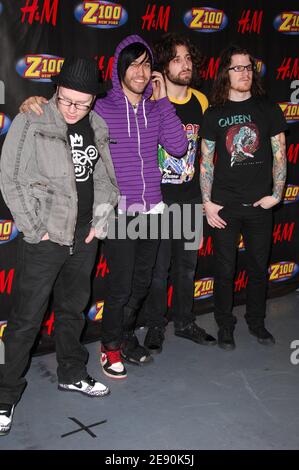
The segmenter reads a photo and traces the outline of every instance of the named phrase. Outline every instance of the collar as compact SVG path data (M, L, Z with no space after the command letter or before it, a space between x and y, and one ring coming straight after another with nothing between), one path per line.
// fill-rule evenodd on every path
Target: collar
M178 104L186 104L190 100L192 95L192 91L191 88L188 88L186 97L181 100L175 98L171 96L168 96L169 100L173 103Z

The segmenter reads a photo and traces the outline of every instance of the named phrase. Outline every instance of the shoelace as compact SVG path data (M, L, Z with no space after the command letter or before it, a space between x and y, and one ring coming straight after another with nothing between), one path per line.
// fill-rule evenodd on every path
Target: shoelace
M95 379L94 379L90 376L88 375L83 381L87 382L88 384L94 386L95 384Z
M194 332L200 333L200 334L205 336L206 334L205 330L200 327L195 323L192 323L191 328L193 333Z

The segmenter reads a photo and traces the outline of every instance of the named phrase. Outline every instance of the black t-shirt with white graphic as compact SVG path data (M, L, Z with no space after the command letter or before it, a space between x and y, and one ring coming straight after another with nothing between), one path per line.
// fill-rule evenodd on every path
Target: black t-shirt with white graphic
M164 148L159 145L158 154L159 167L162 174L161 188L163 199L166 203L179 202L186 202L196 199L201 202L201 194L199 180L199 157L198 152L199 130L201 125L203 113L208 105L207 98L199 91L189 88L187 98L181 101L170 99L176 110L176 112L184 127L188 141L188 149L186 155L181 158L176 158L168 154Z
M78 210L77 223L76 227L80 227L90 223L92 217L92 213L94 198L93 173L95 165L99 158L99 154L94 142L94 138L93 131L89 122L89 116L87 115L86 117L74 124L68 124L68 135L69 143L71 148L75 174L78 199Z
M216 142L216 158L211 199L215 202L222 203L231 202L252 203L265 196L272 194L273 179L272 175L273 157L271 143L271 137L276 135L286 130L287 126L284 116L279 106L262 97L252 97L242 102L229 101L223 106L209 108L205 113L200 133L202 138Z

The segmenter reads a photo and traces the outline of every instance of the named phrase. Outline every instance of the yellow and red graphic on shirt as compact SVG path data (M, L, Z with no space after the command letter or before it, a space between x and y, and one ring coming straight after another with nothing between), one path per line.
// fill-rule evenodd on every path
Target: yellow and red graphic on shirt
M174 157L167 153L163 147L159 145L158 152L158 157L159 167L162 174L162 183L179 184L190 182L193 178L195 171L195 159L197 156L197 149L198 139L199 125L195 124L188 124L184 126L188 142L188 148L185 156L179 159Z

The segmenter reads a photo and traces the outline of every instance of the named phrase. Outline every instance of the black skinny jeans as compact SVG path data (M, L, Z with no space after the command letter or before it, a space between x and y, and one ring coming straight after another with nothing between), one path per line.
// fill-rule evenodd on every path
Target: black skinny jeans
M249 326L253 328L264 323L268 280L268 263L271 245L272 227L272 209L266 210L259 207L246 207L241 205L233 204L224 207L218 214L228 223L224 229L214 228L212 232L214 255L214 309L215 319L219 327L234 327L236 320L232 313L233 303L234 280L236 264L237 247L240 233L242 233L245 245L246 265L246 270L248 274L248 283L246 289L246 313L245 318Z
M165 239L161 240L156 263L154 268L152 281L149 293L147 297L145 307L147 327L165 326L165 317L167 310L167 286L170 272L173 286L172 307L172 313L175 329L182 329L192 322L196 318L193 312L194 294L194 280L198 258L199 243L196 243L193 249L187 249L186 243L190 243L195 238L190 239L190 233L186 234L183 227L187 224L198 237L202 230L202 207L197 199L184 204L190 206L190 213L191 217L188 221L181 218L181 234L180 238L174 238L174 220L171 216L171 231L169 239ZM182 208L183 204L178 205ZM197 217L194 216L197 211Z
M125 315L126 310L131 313L131 317L136 317L138 311L147 295L152 277L152 271L156 260L160 239L159 233L157 239L149 238L142 239L140 236L133 240L129 235L122 239L120 236L113 237L109 231L104 246L104 253L107 259L109 270L107 293L101 327L102 344L109 350L115 350L120 348L123 338ZM115 219L117 228L121 222L127 230L129 224L134 221L135 217L128 217L124 214L118 214ZM161 216L157 214L153 215L144 215L141 216L149 229L150 224L160 223Z

